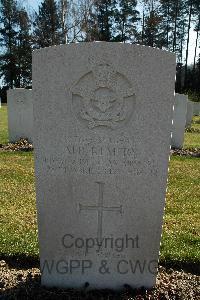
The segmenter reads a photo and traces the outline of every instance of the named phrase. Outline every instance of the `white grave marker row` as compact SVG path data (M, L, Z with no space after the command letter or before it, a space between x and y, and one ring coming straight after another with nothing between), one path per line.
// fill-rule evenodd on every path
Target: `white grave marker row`
M8 118L8 122L9 140L11 142L15 142L22 138L26 138L31 142L32 142L33 134L33 107L32 94L32 90L18 88L16 89L11 89L7 91Z

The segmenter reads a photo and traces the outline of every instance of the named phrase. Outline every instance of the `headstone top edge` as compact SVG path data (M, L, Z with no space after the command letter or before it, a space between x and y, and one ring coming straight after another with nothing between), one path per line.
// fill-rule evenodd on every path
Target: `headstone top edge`
M81 49L85 47L86 48L90 47L89 48L93 47L93 48L101 46L110 47L115 46L123 48L142 49L140 50L148 49L154 52L161 53L173 57L171 58L176 58L176 54L168 50L166 50L154 47L144 45L127 43L115 42L96 41L94 42L86 42L74 43L58 45L51 46L38 49L34 49L32 53L33 57L48 50L49 51L53 51L58 50L64 48L68 49L72 48L79 48Z
M29 97L29 94L31 98L32 94L32 91L33 93L32 89L16 88L12 89L7 90L7 96L9 100L10 103L14 98L12 97L20 97L24 98L25 97ZM29 98L27 98L27 101L32 100Z
M21 91L25 92L23 91L27 92L26 91L30 92L31 91L32 93L32 89L18 88L12 88L14 89L9 89L8 88L7 93L18 92L23 92Z
M185 98L184 99L189 101L188 95L185 94L175 93L176 100L178 98L183 98L181 99Z

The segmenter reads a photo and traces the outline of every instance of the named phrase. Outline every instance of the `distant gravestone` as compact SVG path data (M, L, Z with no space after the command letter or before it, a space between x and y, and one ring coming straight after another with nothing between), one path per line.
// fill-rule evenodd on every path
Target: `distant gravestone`
M18 89L11 89L7 91L8 118L8 122L9 140L11 142L15 142L22 138L27 138L31 143L32 141L33 129L33 109L32 94L32 90L24 89L20 88Z
M175 100L173 116L172 136L172 141L171 145L173 148L177 148L181 149L183 146L186 121L187 108L188 96L180 94L175 94Z
M135 287L151 287L155 284L164 209L174 97L175 54L143 46L115 43L81 43L42 49L33 52L34 129L36 184L39 231L40 259L42 274L42 284L48 286L80 288L86 286L90 288L105 288L120 289L125 284Z
M196 116L200 116L200 102L193 102L193 115Z
M193 106L193 102L189 101L188 100L187 107L186 122L186 127L190 127L192 122L193 114L193 108L194 110Z

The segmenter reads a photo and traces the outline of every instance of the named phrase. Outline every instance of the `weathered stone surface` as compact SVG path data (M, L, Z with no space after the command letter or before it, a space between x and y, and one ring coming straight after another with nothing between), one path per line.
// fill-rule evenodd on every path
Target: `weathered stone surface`
M188 102L187 107L186 122L186 127L190 127L192 122L193 114L193 108L194 110L193 106L193 102L189 101Z
M200 114L200 102L194 102L193 105L193 113L195 116L199 116Z
M188 96L180 94L176 94L175 97L175 102L173 116L172 138L172 142L171 146L174 148L176 148L181 149L183 146L186 121L187 108Z
M70 287L108 288L119 289L125 284L135 287L143 286L152 287L155 283L155 271L158 258L164 206L170 145L174 96L175 54L148 47L116 43L81 43L42 49L33 52L34 130L34 138L37 200L41 269L43 270L42 283L47 286Z
M15 89L11 89L7 91L8 118L9 141L11 142L15 142L21 139L22 138L27 139L31 142L33 142L32 136L33 134L33 109L32 94L32 90L31 90L19 88Z

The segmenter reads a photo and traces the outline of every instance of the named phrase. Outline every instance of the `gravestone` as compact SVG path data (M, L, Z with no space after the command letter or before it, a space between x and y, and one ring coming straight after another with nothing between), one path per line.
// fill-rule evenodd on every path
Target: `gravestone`
M193 115L196 116L200 116L200 102L193 102Z
M181 149L183 146L186 121L187 108L188 96L180 94L175 94L175 100L173 116L172 136L172 141L171 145L173 148L177 148Z
M90 288L104 288L121 289L126 284L135 287L152 287L155 283L164 208L170 145L174 96L175 54L148 47L128 44L99 42L65 45L37 50L33 52L34 129L35 163L40 255L40 260L42 275L42 285L49 286L79 288L86 286Z
M11 89L7 91L8 118L8 122L9 140L11 142L15 142L22 138L27 138L31 143L32 141L33 129L33 109L32 94L32 90L31 90L19 88L15 89Z
M193 114L193 102L189 101L188 100L187 107L186 122L186 127L190 127L192 122Z

